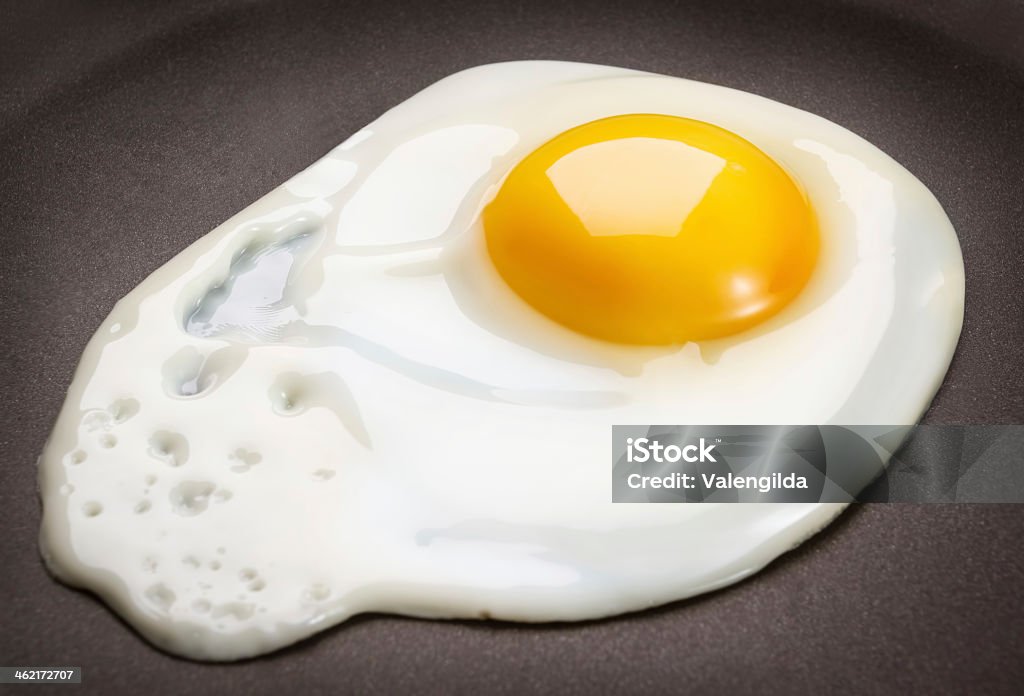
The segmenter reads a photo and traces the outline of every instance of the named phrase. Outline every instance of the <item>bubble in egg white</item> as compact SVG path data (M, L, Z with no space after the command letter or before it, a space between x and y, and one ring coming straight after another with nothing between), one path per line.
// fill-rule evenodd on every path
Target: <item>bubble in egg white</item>
M451 76L397 106L318 162L193 244L121 300L88 345L40 463L44 556L59 579L100 593L152 643L195 659L231 660L275 650L361 612L537 621L588 619L633 611L715 589L750 575L824 526L841 511L842 505L779 504L627 505L611 503L610 426L619 423L912 423L919 419L945 374L959 334L963 309L963 269L956 235L938 203L920 182L880 151L835 124L778 103L720 87L603 66L549 62L486 65ZM497 276L481 242L478 214L510 167L546 140L579 123L621 113L668 113L711 122L742 135L778 161L804 186L822 227L822 259L806 290L780 314L739 337L676 347L626 347L594 341L553 324L522 302Z

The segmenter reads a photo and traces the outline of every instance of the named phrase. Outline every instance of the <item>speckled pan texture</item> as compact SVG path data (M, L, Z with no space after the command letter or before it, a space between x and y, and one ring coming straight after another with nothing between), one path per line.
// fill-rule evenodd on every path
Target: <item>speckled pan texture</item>
M960 237L967 281L965 322L957 353L925 423L1024 423L1024 186L1019 171L1024 159L1024 6L1020 2L899 4L876 0L845 2L597 2L582 3L179 3L172 7L116 3L93 6L48 2L0 5L0 217L5 244L1 260L5 411L0 511L2 542L0 665L83 666L85 692L277 693L288 688L314 693L629 691L728 693L872 692L1013 693L1021 682L1024 561L1019 552L1024 510L1011 506L861 506L749 583L652 611L591 623L529 626L484 622L430 622L370 615L265 658L229 665L201 665L176 660L150 647L93 598L58 585L46 573L36 551L39 519L35 464L86 343L117 299L194 240L305 167L392 105L448 74L473 65L524 58L586 61L667 74L743 89L828 118L880 147L921 180L941 202Z

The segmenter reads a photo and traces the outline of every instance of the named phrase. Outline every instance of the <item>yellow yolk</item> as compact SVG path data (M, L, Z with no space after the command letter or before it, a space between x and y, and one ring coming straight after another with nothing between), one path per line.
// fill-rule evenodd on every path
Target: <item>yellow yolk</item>
M740 332L775 314L794 298L809 279L818 256L819 237L814 214L801 189L778 164L747 140L711 124L673 116L640 114L603 118L566 131L535 150L514 167L482 215L488 252L499 273L517 294L541 313L576 331L610 341L635 344L669 344L720 337Z

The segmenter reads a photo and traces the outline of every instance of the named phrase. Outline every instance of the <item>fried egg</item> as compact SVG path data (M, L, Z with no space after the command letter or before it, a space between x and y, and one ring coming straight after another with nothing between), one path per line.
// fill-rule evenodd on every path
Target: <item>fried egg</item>
M964 276L956 233L927 187L881 151L834 123L771 100L718 86L617 68L560 62L515 62L477 67L445 78L392 109L302 172L190 246L119 301L87 346L40 462L43 557L57 578L96 593L153 644L183 657L234 660L278 649L362 612L540 622L589 619L638 610L716 589L749 576L826 525L842 504L613 504L610 442L613 423L912 424L922 416L948 368L963 321ZM865 468L863 485L879 472Z

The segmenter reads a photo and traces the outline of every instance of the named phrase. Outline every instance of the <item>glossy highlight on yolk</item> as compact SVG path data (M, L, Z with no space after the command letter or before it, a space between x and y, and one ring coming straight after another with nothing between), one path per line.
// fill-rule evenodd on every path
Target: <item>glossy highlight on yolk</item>
M517 294L541 313L578 332L617 343L660 345L722 337L748 329L783 309L806 284L817 260L820 242L814 213L800 187L777 163L751 143L726 130L704 122L668 115L636 114L600 119L563 132L525 157L512 170L482 214L488 252L498 272Z

